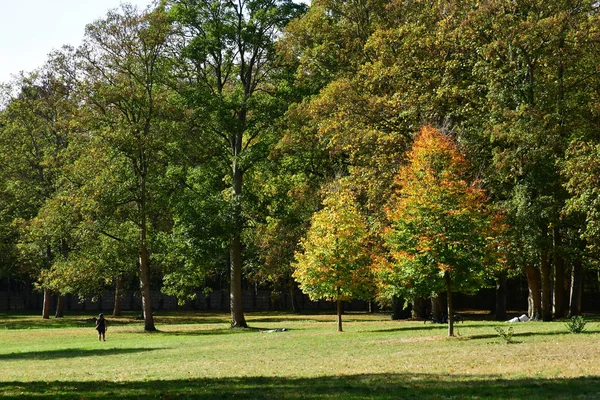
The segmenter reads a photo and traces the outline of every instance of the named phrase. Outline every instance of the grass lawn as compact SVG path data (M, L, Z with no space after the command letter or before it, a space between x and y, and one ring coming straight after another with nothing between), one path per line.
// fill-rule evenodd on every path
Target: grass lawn
M246 314L250 329L232 330L228 328L228 314L156 314L157 333L144 333L142 323L131 318L108 318L107 342L98 342L89 315L78 315L44 321L38 316L0 314L0 397L83 399L193 398L208 399L600 399L600 323L597 319L587 324L585 333L569 334L563 322L514 324L514 344L506 344L495 331L494 326L507 324L483 321L467 321L457 325L457 338L446 338L446 326L413 321L391 321L388 316L376 314L347 314L344 318L344 333L337 333L334 315ZM264 333L259 331L286 327L286 333Z

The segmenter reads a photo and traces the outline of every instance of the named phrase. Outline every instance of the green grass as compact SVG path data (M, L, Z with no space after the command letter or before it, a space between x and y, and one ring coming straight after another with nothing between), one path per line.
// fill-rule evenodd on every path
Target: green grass
M507 345L494 330L497 323L485 321L467 321L457 325L458 338L446 338L446 326L413 321L390 321L386 315L350 314L344 317L344 333L336 332L334 317L330 315L246 314L251 329L233 330L228 328L228 316L223 314L182 314L156 315L157 333L145 333L141 322L131 317L110 318L106 342L98 342L89 315L79 315L45 321L35 315L0 315L0 397L48 399L106 399L187 398L210 399L569 399L600 399L600 324L592 319L582 334L569 334L563 322L514 324L514 344ZM259 331L284 327L289 331L280 333L263 333Z

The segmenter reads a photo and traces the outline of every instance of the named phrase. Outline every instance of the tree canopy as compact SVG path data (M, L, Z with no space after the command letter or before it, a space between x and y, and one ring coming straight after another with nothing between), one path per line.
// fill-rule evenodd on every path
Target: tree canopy
M94 296L124 280L139 282L146 330L154 330L151 291L160 289L186 303L204 289L228 288L232 327L245 327L244 289L286 290L293 299L298 287L311 297L344 301L358 297L371 298L372 275L376 273L382 297L401 295L410 300L446 291L472 291L513 276L525 275L529 285L529 315L545 320L580 313L585 274L597 268L599 229L597 166L600 115L599 30L600 10L596 1L485 0L477 3L440 1L316 0L308 6L287 0L164 0L141 10L126 4L87 26L83 45L53 52L45 65L2 86L0 116L0 274L24 281L49 294ZM322 272L337 270L339 281Z

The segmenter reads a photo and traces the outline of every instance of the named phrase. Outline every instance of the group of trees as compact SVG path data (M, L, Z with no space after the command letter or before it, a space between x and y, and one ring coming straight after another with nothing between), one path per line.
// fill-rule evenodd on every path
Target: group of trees
M383 299L400 297L410 301L446 293L452 335L452 293L496 285L501 293L508 277L526 274L530 291L530 316L545 320L580 312L583 273L596 265L598 251L600 144L600 9L596 1L487 0L480 2L352 0L314 0L309 7L286 0L163 0L142 11L127 4L88 26L82 46L55 51L41 69L17 77L3 89L0 123L0 272L5 276L28 276L46 293L93 295L134 275L139 281L146 330L155 330L150 301L151 283L184 301L216 274L228 271L232 327L246 327L241 293L247 282L292 291L298 286L313 298L326 298L341 302L352 298ZM500 301L496 317L504 318Z

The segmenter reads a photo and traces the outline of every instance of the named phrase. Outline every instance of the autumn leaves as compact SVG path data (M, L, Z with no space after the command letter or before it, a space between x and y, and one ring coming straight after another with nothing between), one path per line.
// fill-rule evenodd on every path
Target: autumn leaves
M498 231L498 216L494 216L487 210L486 195L476 182L467 179L467 162L451 137L434 128L426 127L419 132L407 157L406 164L401 167L396 177L397 190L390 200L386 209L387 225L378 231L370 230L368 222L361 212L352 191L340 184L329 190L323 209L314 214L310 229L301 243L302 251L297 253L294 276L300 283L301 289L313 299L328 299L338 302L355 298L372 299L376 297L382 299L400 296L409 300L446 291L449 297L448 316L453 314L451 298L452 291L472 291L480 287L487 268L494 265L489 256L489 248ZM338 330L341 330L341 316L338 311ZM453 336L451 323L448 335Z

